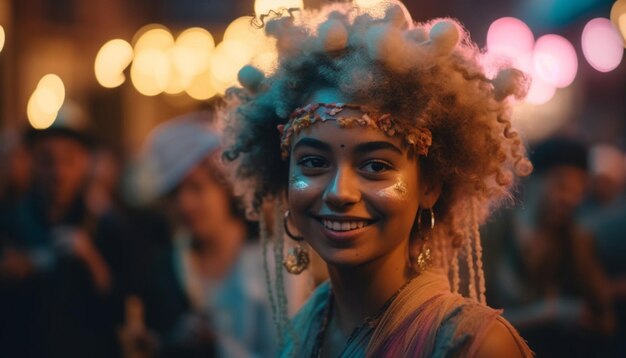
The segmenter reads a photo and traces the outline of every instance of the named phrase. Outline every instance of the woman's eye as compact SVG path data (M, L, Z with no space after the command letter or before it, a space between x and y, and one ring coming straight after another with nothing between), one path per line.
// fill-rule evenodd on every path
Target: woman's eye
M297 162L297 164L305 168L325 168L329 166L327 161L325 159L318 157L308 156L301 159Z
M392 166L384 162L380 161L372 161L365 163L361 168L362 170L373 173L381 173L389 170L392 169Z

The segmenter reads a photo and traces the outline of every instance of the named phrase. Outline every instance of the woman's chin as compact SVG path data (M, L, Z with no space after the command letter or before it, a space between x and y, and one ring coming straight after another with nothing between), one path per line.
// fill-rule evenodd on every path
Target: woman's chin
M357 250L351 249L347 249L327 248L324 250L320 250L319 254L322 259L327 265L337 267L352 268L357 267L369 261L366 256L362 255Z

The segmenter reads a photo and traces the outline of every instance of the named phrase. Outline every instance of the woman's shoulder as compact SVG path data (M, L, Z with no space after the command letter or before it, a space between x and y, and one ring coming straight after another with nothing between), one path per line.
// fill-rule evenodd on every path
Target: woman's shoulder
M500 315L497 320L487 329L483 339L478 347L475 355L477 358L500 357L529 357L533 355L526 343L519 335L515 329L505 320Z
M491 357L531 357L532 353L515 328L501 316L502 311L491 308L474 300L465 298L463 302L448 314L442 323L437 338L439 348L457 352L462 356Z

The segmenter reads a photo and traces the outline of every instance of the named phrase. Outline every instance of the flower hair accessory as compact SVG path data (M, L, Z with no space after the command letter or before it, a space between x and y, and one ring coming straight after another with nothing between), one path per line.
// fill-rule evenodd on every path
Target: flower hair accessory
M355 104L335 103L314 103L294 110L286 124L277 126L278 130L281 135L281 154L283 159L289 158L292 137L300 132L303 128L307 128L313 124L330 120L335 120L340 128L351 128L358 126L365 128L367 127L380 130L388 136L401 136L408 147L413 149L415 154L426 156L429 148L432 143L432 133L426 128L414 128L407 130L399 126L388 113L380 113L365 106ZM360 111L363 115L340 115L344 109L351 109Z

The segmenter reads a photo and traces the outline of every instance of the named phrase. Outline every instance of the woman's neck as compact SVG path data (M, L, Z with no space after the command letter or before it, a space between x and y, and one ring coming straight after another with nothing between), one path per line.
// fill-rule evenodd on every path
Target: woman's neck
M237 258L245 239L246 233L245 224L239 220L232 219L226 222L217 230L201 236L196 235L192 239L195 254L203 261L202 269L208 277L219 278L228 272L233 263Z
M333 314L334 326L339 328L344 334L349 335L353 329L362 325L366 318L375 315L390 297L402 287L411 276L408 266L409 262L408 247L408 241L406 245L401 245L393 251L370 262L356 267L341 267L329 265L329 272L332 285L335 308Z

